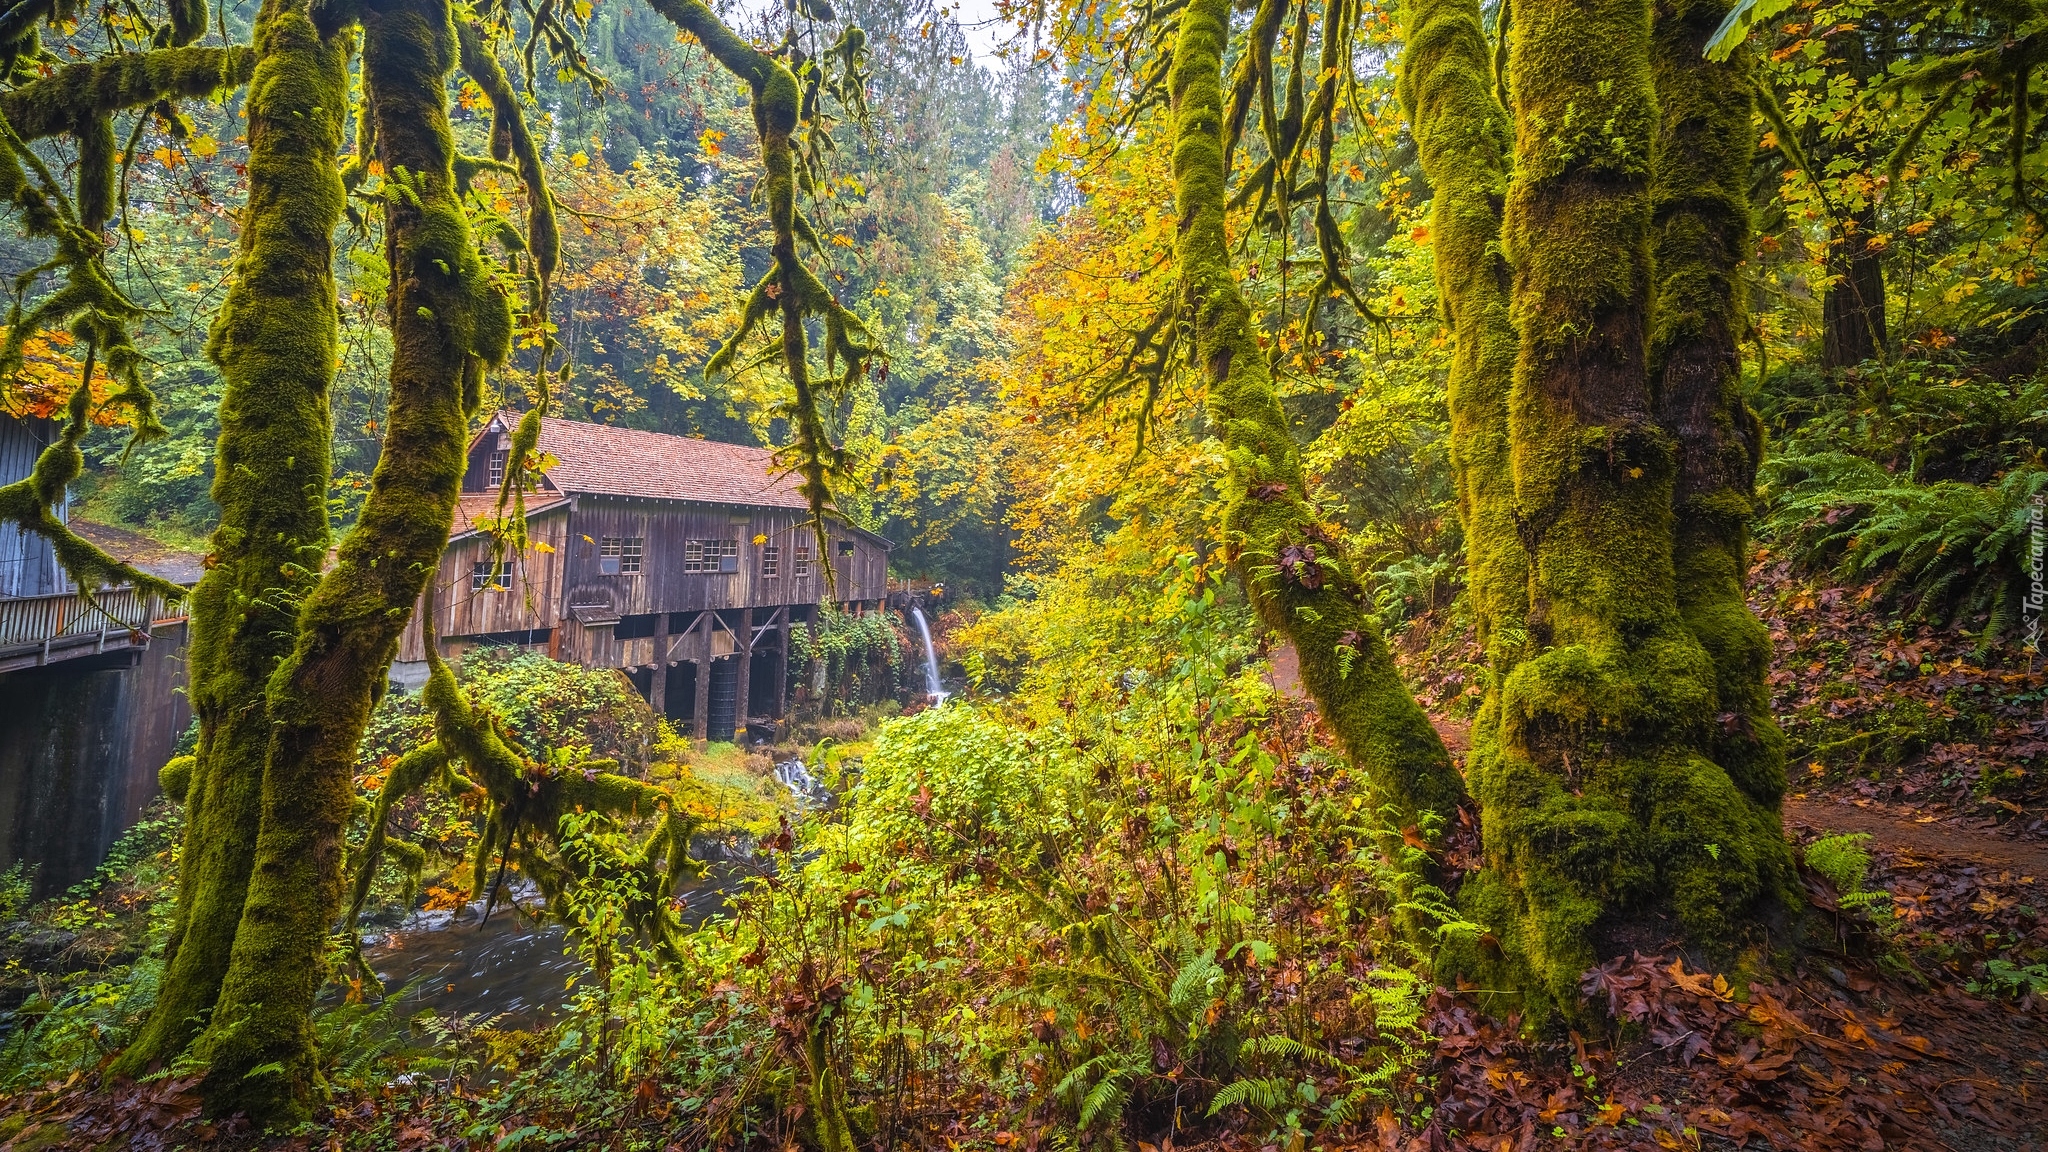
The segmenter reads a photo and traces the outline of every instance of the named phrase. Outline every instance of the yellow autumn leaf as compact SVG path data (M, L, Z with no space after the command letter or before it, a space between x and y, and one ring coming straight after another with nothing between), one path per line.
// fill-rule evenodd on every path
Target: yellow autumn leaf
M578 151L571 155L570 160L572 167L579 169L585 168L589 165L590 159L588 155L582 151Z
M196 155L202 158L209 158L215 155L219 149L219 143L213 136L203 134L193 137L189 142L190 150Z

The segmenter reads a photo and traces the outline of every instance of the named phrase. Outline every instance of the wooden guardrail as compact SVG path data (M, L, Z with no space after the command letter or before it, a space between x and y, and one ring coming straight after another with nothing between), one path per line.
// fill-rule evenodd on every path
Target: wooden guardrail
M125 587L100 591L89 599L77 592L0 600L0 672L119 649L145 647L156 623L183 618L181 612L167 617L163 597Z

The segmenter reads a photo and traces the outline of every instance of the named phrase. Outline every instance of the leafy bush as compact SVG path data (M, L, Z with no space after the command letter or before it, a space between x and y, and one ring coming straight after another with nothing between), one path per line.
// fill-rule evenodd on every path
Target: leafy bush
M1845 580L1874 581L1887 598L1910 598L1924 615L1944 624L1984 613L1986 621L1979 637L1985 646L2015 631L2029 587L2032 543L2038 499L2048 490L2048 472L2036 467L2016 468L1989 485L1952 481L1922 484L1894 475L1870 459L1839 451L1772 459L1763 470L1773 506L1763 531L1796 559L1812 567L1833 567Z
M1835 377L1798 366L1773 378L1757 401L1761 413L1786 452L1797 457L1831 449L1860 456L1881 465L1885 471L1925 484L1951 480L1981 485L2016 467L2041 465L2048 442L2048 378L2028 378L2008 382L1988 379L1952 362L1905 360L1891 365L1873 365Z

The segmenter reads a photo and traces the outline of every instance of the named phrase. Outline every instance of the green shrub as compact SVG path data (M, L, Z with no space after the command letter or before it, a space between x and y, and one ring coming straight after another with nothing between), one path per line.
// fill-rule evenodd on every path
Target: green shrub
M1992 483L1981 485L1958 481L1922 484L1891 473L1872 460L1838 451L1775 458L1763 470L1772 508L1763 526L1764 535L1811 569L1833 567L1844 580L1875 581L1886 600L1912 599L1923 615L1942 624L1983 613L1987 618L1979 637L1984 647L2018 630L2029 585L2035 501L2048 491L2048 471L2032 466L2016 468Z

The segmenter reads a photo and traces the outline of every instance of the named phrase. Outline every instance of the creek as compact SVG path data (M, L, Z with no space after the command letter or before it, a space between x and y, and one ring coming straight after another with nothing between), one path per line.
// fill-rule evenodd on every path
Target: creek
M428 1009L443 1018L498 1016L497 1027L532 1029L543 1027L556 1020L569 993L569 981L587 972L567 929L558 922L531 918L510 905L537 906L542 898L531 882L506 886L489 918L484 918L482 899L452 911L416 911L396 927L363 933L364 957L388 990L409 989L395 1016L404 1020ZM748 878L770 872L771 862L745 851L712 861L702 878L683 883L676 895L683 900L682 922L692 929L725 912L727 898L737 893ZM804 810L830 805L834 797L800 759L775 764L774 774Z

